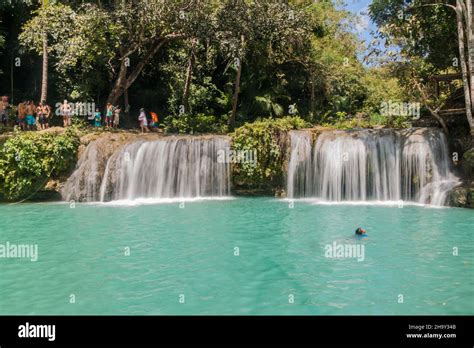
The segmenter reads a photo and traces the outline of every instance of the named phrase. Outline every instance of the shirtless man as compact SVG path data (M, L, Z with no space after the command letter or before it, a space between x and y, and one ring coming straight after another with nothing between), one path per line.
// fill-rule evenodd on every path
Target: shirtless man
M71 120L72 116L71 113L72 109L70 105L67 100L64 100L63 104L60 107L60 113L63 117L63 125L66 129L66 127L71 126Z
M18 104L18 120L19 126L22 130L26 130L26 124L25 122L27 109L26 111L26 102L24 101Z
M28 130L32 130L36 123L36 120L34 115L36 114L36 107L33 101L29 101L27 102L26 113L26 121Z
M41 102L40 102L36 110L37 116L37 125L39 130L43 130L47 128L48 128L48 115L49 117L48 107L44 101L43 101Z
M45 121L44 125L46 129L49 128L49 119L51 115L51 107L45 102L47 101L43 101L43 109L44 123Z
M9 107L8 97L7 96L3 96L1 97L0 106L0 121L6 128L8 125Z

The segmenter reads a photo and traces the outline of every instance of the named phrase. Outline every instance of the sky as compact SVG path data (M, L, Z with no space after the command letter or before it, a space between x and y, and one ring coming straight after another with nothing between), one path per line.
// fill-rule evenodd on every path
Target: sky
M371 42L374 38L373 33L376 33L377 29L376 24L371 21L369 14L368 8L372 1L373 0L344 0L345 5L344 9L349 11L354 14L358 16L358 21L355 26L354 30L356 33L359 39L365 42L366 51L361 51L358 55L359 59L364 65L369 66L377 63L374 62L369 62L364 60L364 58L368 52L369 47ZM372 46L384 50L383 44L383 40L377 40Z
M372 1L370 0L345 0L346 5L346 9L351 12L358 15L359 21L356 25L356 30L360 38L368 43L372 40L373 36L369 33L376 30L376 26L370 19L368 12L368 7Z

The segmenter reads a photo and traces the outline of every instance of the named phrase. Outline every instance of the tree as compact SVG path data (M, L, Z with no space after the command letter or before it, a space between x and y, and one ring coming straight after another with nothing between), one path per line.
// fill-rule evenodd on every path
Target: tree
M57 59L55 67L61 72L65 71L67 66L70 66L70 61L67 61L65 53L69 42L63 40L69 38L73 29L69 24L70 19L76 14L69 7L53 1L41 0L37 3L41 5L37 9L33 10L33 17L24 25L23 30L19 36L20 44L27 50L33 51L42 56L42 71L41 100L46 100L48 92L48 65L51 52L57 57L61 57L61 59ZM51 42L47 41L51 38Z
M235 126L242 71L242 65L245 58L247 48L245 44L246 40L252 40L253 28L253 24L250 18L250 5L241 0L231 1L226 2L219 11L219 21L217 31L217 38L221 53L228 62L228 68L231 64L236 70L234 82L234 89L232 99L232 109L229 121L230 129L233 129Z
M473 109L474 105L474 74L473 17L472 2L468 0L452 0L445 2L437 2L427 3L421 0L416 0L409 2L394 0L375 0L370 6L371 17L379 26L380 36L386 40L388 44L394 43L400 47L402 57L411 61L419 57L423 57L427 64L431 65L434 72L448 71L460 66L461 70L466 109L466 116L471 130L471 134L474 135ZM419 75L418 83L426 83L428 77Z
M3 47L5 43L4 35L3 37L0 33L0 49L3 48ZM0 70L0 74L2 74L2 70Z
M50 48L57 60L56 68L66 76L68 71L80 65L83 71L92 71L95 64L107 64L111 86L107 101L114 104L126 92L156 55L160 49L170 42L199 35L206 27L197 23L206 23L206 11L208 7L205 3L198 0L188 1L138 0L131 2L123 1L111 2L106 6L93 3L85 3L76 9L64 4L54 4L54 10L47 13L48 20L46 26L54 40ZM25 25L21 38L25 46L31 46L38 50L42 41L38 36L38 29L43 24L39 13Z
M247 69L246 77L251 75L255 80L259 80L255 72L262 74L261 64L274 68L274 65L283 65L287 52L295 52L297 46L302 44L306 36L311 34L305 22L307 18L301 9L288 3L272 1L259 1L249 2L240 0L226 2L219 12L219 24L217 32L221 53L229 65L235 69L235 76L233 86L232 109L229 121L231 128L235 127L238 105L243 83L242 78L245 69ZM261 100L271 98L272 94L262 90L262 94L254 96L254 102L261 104ZM275 105L275 100L270 102Z
M456 13L458 36L459 53L465 98L466 114L471 130L471 135L474 136L474 122L473 118L474 108L474 59L473 61L474 49L473 40L472 36L474 24L472 20L472 5L471 0L456 0L456 5L454 9ZM465 47L466 43L467 45L467 53ZM469 2L469 6L465 4ZM453 8L450 4L449 6Z
M127 100L129 92L135 103L158 106L161 113L177 118L184 105L187 119L191 120L199 114L212 115L234 127L238 123L269 116L276 117L298 110L302 115L309 113L312 120L318 115L341 110L353 114L362 106L367 94L361 83L364 70L357 58L358 43L346 24L347 13L340 11L330 2L316 2L309 0L290 0L283 2L272 0L249 1L245 0L175 0L138 0L134 1L94 0L50 2L39 8L25 24L20 37L23 46L40 54L44 52L44 30L48 33L47 47L51 84L58 95L67 95L73 100L101 100L116 103L123 96Z
M182 101L183 105L185 106L187 110L190 110L189 99L189 95L194 66L196 58L196 54L195 51L197 43L197 39L192 39L190 44L189 53L188 64L186 72L185 82L183 90L183 94Z

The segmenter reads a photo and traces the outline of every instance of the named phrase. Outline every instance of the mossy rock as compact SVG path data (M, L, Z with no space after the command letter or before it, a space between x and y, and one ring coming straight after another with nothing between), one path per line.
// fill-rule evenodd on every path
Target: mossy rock
M233 150L242 151L256 151L257 155L257 160L256 164L244 163L233 163L232 168L233 192L238 194L241 192L245 193L252 192L256 194L268 194L273 195L285 185L285 168L290 146L288 132L292 130L304 128L308 126L307 122L296 116L292 117L285 117L278 119L265 119L251 123L247 123L241 127L237 128L232 135L232 146Z
M468 177L472 179L472 177L474 173L474 148L472 148L468 150L463 154L463 167L465 172Z
M465 207L471 208L474 209L474 187L471 187L467 189L467 202Z
M462 186L454 188L450 193L449 196L449 204L450 206L459 207L464 207L467 205L468 201L468 188Z

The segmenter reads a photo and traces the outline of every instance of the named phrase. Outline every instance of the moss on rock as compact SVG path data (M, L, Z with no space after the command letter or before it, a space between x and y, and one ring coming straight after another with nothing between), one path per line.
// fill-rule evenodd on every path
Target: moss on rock
M309 125L302 119L296 116L294 117L286 117L278 119L265 119L251 123L247 123L243 126L235 130L232 136L232 147L234 151L255 151L257 159L255 163L244 161L232 164L232 169L233 191L237 194L274 194L285 186L284 177L284 162L289 150L289 140L288 131L303 128Z

